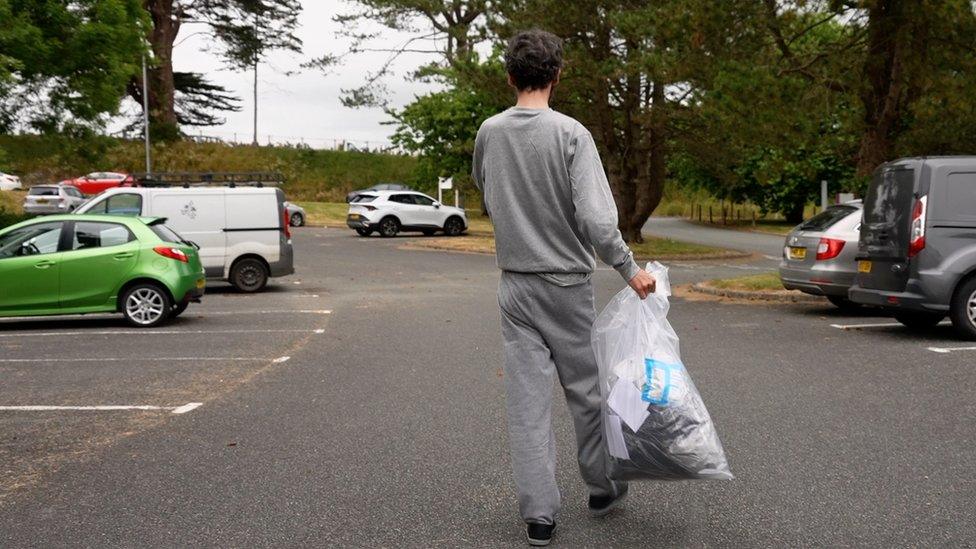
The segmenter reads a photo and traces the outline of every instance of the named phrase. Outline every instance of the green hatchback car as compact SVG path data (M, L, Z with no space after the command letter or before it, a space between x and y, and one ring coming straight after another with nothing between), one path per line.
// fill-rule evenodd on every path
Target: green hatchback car
M10 317L121 312L130 324L139 327L154 327L182 313L190 302L198 302L204 293L205 275L196 247L165 226L165 219L99 215L58 215L29 220L0 230L0 317Z

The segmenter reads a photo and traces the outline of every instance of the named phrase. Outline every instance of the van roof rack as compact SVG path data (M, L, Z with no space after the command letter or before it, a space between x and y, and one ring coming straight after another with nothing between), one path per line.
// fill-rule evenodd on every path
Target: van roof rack
M280 173L272 172L154 172L150 173L136 173L130 174L136 186L151 187L170 187L181 186L185 188L204 186L226 186L230 187L245 186L263 187L268 186L275 187L283 185L284 179Z

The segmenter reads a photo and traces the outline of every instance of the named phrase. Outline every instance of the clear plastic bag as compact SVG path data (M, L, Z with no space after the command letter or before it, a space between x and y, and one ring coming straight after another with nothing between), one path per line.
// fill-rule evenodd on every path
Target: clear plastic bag
M592 331L592 344L599 367L605 433L610 456L610 477L619 480L656 479L733 479L712 419L680 358L678 337L668 321L670 287L667 268L656 262L647 265L647 269L657 280L656 292L642 301L631 288L626 288L616 295L597 318Z

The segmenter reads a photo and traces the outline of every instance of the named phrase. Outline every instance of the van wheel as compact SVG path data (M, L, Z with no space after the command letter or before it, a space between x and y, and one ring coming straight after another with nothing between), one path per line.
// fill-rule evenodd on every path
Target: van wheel
M976 277L973 277L960 286L957 290L951 304L950 315L953 325L957 332L963 337L970 340L976 340Z
M380 235L387 238L396 236L400 230L400 222L394 217L390 216L382 219L379 224L379 231Z
M846 297L842 296L828 295L827 300L832 304L838 308L842 310L856 310L860 308L861 304L852 301Z
M130 325L141 328L149 328L157 326L164 322L169 316L172 309L172 302L167 292L158 285L150 283L141 283L128 288L122 296L120 307L124 317Z
M460 236L464 229L464 224L462 220L458 217L451 217L445 222L444 231L446 235L451 236Z
M896 320L908 328L916 330L924 330L933 328L945 318L945 315L940 313L932 313L912 311L905 311L894 314Z
M253 293L261 290L266 286L268 279L268 273L266 268L262 262L254 258L244 258L235 263L230 272L230 281L233 286L240 291L247 293Z

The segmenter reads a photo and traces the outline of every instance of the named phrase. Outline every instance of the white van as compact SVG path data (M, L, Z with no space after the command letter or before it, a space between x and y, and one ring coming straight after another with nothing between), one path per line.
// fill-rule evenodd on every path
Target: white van
M269 277L285 276L294 273L294 256L283 191L273 187L240 187L205 186L201 187L120 187L107 190L78 209L76 213L123 215L166 218L168 226L199 247L199 254L208 278L226 280L243 292L255 292L264 288Z

